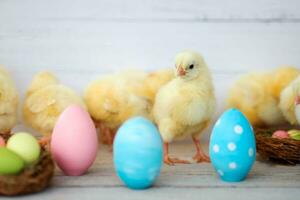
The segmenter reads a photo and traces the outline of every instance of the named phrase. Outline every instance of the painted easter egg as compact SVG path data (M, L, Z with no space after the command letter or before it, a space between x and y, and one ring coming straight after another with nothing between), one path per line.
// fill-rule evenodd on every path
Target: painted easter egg
M26 163L26 164L30 164L36 162L39 158L41 150L40 146L38 142L35 137L28 133L24 132L18 132L20 133L16 133L12 136L11 136L7 142L7 148L13 151L19 155Z
M150 121L142 117L134 117L125 122L119 129L115 138L113 152L114 150L114 164L116 172L121 180L130 188L135 189L144 189L152 186L155 181L159 175L163 162L163 145L161 137L155 125Z
M93 163L95 161L98 148L98 141L97 136L96 129L92 120L89 115L82 107L75 105L71 105L65 109L58 119L55 126L52 134L51 145L51 151L54 159L59 168L63 171L66 175L77 176L81 175L86 172Z
M24 168L25 164L22 158L14 152L4 147L0 147L0 175L16 175L20 173Z
M276 131L272 134L272 138L283 139L289 138L289 135L287 131L282 130L278 130Z
M214 126L210 140L209 151L212 164L216 171L219 175L222 180L229 182L236 182L244 180L248 174L251 169L256 157L256 146L254 133L252 127L247 119L239 110L235 109L230 109L224 113L218 120Z
M295 140L300 140L300 130L296 130L295 129L288 131L288 133L289 137Z

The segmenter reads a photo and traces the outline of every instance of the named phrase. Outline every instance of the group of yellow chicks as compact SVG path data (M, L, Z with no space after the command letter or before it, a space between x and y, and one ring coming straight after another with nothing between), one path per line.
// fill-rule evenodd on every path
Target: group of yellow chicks
M288 123L292 125L296 125L297 121L295 112L296 104L300 104L299 98L300 94L300 69L293 67L280 67L276 69L268 72L254 72L241 76L235 83L229 92L228 105L239 109L244 113L253 126L257 127L282 125Z
M149 73L134 70L107 75L91 82L86 89L82 99L75 91L60 83L54 75L48 72L41 72L35 76L28 88L23 106L23 120L31 127L46 136L51 134L56 121L65 108L72 104L80 105L88 111L99 129L104 143L112 144L116 132L123 122L134 116L143 116L153 121L157 126L164 142L164 162L171 165L175 163L189 163L189 161L170 157L168 151L168 144L177 138L192 137L197 152L193 158L196 162L209 162L209 158L200 147L199 135L209 125L216 108L216 101L211 74L202 56L193 51L185 51L176 56L174 69L159 70ZM292 124L296 123L293 102L300 93L298 89L300 85L300 71L292 67L283 67L271 72L261 73L252 73L241 77L233 86L229 93L228 106L238 108L243 112L253 125L272 125L288 121ZM18 102L18 94L14 83L5 70L1 67L0 72L0 133L9 133L16 123Z

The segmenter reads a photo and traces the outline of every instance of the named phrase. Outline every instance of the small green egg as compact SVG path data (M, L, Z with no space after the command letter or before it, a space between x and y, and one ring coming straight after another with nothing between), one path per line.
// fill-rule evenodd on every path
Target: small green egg
M39 144L38 142L31 134L23 132L19 132L21 133L17 133L10 137L10 138L7 143L7 148L13 151L19 155L26 163L26 164L30 164L33 163L39 159L41 149Z
M18 174L24 169L25 165L25 164L21 157L12 151L4 147L0 147L0 175L16 175Z
M288 131L289 137L295 140L300 140L300 130L294 130L296 129Z

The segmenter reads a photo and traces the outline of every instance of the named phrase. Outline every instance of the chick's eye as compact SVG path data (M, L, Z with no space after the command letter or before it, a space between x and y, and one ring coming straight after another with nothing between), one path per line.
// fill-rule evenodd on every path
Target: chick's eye
M189 66L189 69L193 69L194 67L193 63L192 65Z

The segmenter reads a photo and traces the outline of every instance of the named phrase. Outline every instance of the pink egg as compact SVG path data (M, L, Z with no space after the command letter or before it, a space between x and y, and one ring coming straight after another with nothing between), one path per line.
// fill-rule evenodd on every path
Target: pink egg
M77 176L84 174L94 162L96 158L98 147L98 142L96 130L95 126L89 114L81 107L76 105L70 106L62 113L57 121L52 134L51 145L51 151L54 159L58 166L66 175Z
M282 139L289 138L289 135L287 131L279 130L275 131L272 135L272 138Z
M4 147L5 145L5 141L0 135L0 147Z

